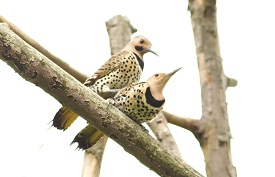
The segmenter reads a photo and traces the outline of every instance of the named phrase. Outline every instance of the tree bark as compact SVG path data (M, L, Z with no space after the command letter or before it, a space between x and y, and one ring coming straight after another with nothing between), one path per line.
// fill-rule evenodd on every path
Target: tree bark
M106 24L106 26L109 37L111 52L112 55L118 52L130 41L131 37L131 35L137 31L137 29L133 27L128 18L120 15L117 15L108 20L105 24Z
M167 112L163 110L162 112L166 118L169 123L173 124L188 130L192 132L192 133L196 133L197 132L199 120L193 118L187 117L180 117Z
M105 136L99 140L93 147L86 150L85 149L84 158L82 172L82 177L97 177L101 174L100 173L101 164L105 148L107 141L107 136Z
M36 41L30 37L16 26L8 20L4 18L4 17L0 15L0 22L5 23L7 23L12 31L13 31L22 39L30 45L48 58L63 69L69 73L73 76L79 81L84 83L88 76L80 72L73 68L68 64L62 60L58 57L49 52L49 51L42 46Z
M0 58L10 66L23 78L41 88L64 105L75 112L119 144L129 153L133 155L142 163L161 176L186 177L202 176L199 173L187 164L170 150L166 148L159 142L152 137L138 125L102 98L74 78L70 75L34 49L10 30L7 25L2 23L0 26Z
M119 16L115 16L108 21L106 22L106 26L109 36L110 45L111 49L111 55L112 55L118 52L130 41L132 33L136 32L136 29L131 25L129 20L125 17L118 15ZM99 177L100 173L101 164L108 137L105 134L104 137L95 145L89 149L85 151L84 155L84 159L82 173L82 177Z
M230 144L231 134L228 119L226 97L225 93L227 85L227 78L223 72L222 61L220 53L218 34L216 16L216 0L189 0L189 9L191 13L191 17L196 47L198 66L200 74L201 93L202 101L202 117L199 122L199 126L195 135L200 143L204 155L206 166L206 172L208 177L236 177L236 172L235 168L232 164L231 155L231 148Z
M171 150L180 157L181 157L181 155L180 151L172 134L168 126L168 123L164 114L162 113L164 112L160 112L154 119L152 122L148 123L148 125L158 140L164 145Z

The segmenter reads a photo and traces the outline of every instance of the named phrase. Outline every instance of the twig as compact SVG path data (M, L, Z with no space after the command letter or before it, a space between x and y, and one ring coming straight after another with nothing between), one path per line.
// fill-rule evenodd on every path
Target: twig
M225 76L227 80L226 86L229 87L236 87L238 83L238 81L236 79L227 77L228 76Z
M198 126L198 121L199 120L188 117L180 117L167 112L163 110L162 112L169 123L173 124L188 130L192 132L194 134L198 133L197 132Z

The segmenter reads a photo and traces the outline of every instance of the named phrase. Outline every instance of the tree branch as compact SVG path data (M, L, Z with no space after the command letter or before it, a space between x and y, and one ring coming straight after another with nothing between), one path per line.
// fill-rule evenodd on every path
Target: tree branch
M169 123L173 124L188 130L192 132L193 134L197 134L198 126L198 121L199 120L188 117L180 117L167 112L163 110L162 112L166 118L168 122Z
M226 87L236 87L238 82L236 79L232 78L230 78L226 76L227 84L226 82Z
M40 44L30 37L16 26L12 23L0 15L0 22L5 23L7 23L12 31L16 34L26 42L34 48L44 55L49 59L66 71L76 78L78 80L83 83L84 83L88 76L87 76L71 67L71 66L56 56L51 53L42 46Z
M23 78L39 87L59 101L64 105L78 114L101 131L118 143L129 153L133 155L142 163L161 176L186 177L202 176L199 173L187 164L170 150L166 148L159 142L152 137L139 126L121 112L95 93L78 81L73 77L35 50L10 30L6 24L0 24L0 58L15 70Z
M152 122L148 123L148 125L159 141L164 145L171 150L180 157L181 157L181 154L179 149L173 136L170 131L166 118L162 112L160 112L154 119Z
M82 172L82 177L97 177L100 175L100 171L101 165L102 160L106 144L108 139L107 136L103 136L93 147L86 150L85 149L84 158Z

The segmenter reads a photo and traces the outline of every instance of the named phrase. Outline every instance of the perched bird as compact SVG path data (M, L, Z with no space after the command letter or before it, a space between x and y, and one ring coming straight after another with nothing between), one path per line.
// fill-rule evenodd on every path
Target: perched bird
M144 66L143 55L148 52L151 52L157 55L154 51L151 50L151 42L146 38L142 36L136 36L119 52L115 54L106 62L90 77L85 81L84 85L91 88L95 92L104 98L109 98L115 95L117 91L125 86L138 82L141 76ZM52 122L53 122L52 126L56 127L57 129L66 130L76 119L79 116L71 110L63 106L56 114Z
M141 82L133 84L127 86L122 89L116 94L114 98L108 99L110 104L111 104L117 108L129 117L140 125L145 129L141 124L142 123L151 121L163 108L165 101L165 99L162 93L165 86L168 81L177 71L182 68L179 68L167 74L163 73L158 73L152 76L145 82ZM82 131L77 134L72 142L73 143L78 142L78 149L86 149L92 147L103 135L103 133L96 129L91 125L87 125Z

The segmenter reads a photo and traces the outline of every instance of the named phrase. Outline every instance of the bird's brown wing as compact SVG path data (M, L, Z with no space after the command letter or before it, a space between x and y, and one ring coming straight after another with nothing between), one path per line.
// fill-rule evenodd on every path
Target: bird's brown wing
M116 54L112 55L112 57L101 66L94 74L85 81L84 85L89 86L93 85L97 80L107 75L111 72L115 70L120 67L123 63L123 59L129 57L127 56L131 54L131 52L127 51L122 51Z

